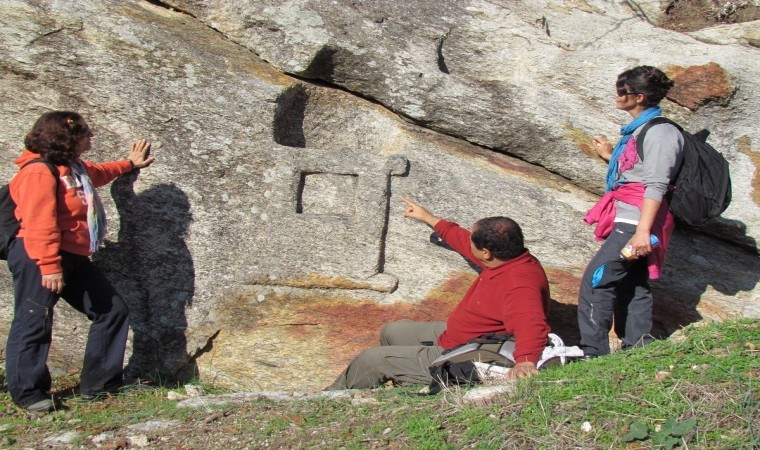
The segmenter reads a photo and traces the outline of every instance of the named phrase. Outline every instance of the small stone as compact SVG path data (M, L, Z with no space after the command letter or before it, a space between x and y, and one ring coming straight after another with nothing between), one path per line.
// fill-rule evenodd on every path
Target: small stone
M185 385L184 387L186 392L189 397L199 397L205 395L205 391L202 386L194 385Z
M172 400L183 400L191 397L188 397L190 396L174 391L169 391L167 394L167 399Z
M513 381L508 383L472 389L468 391L462 398L463 403L478 406L484 406L492 404L497 400L502 399L516 393L516 385Z
M655 376L655 379L659 382L661 382L667 378L671 375L671 372L667 371L658 371Z
M78 433L74 431L68 431L61 434L49 437L43 440L43 443L53 446L56 445L67 445L74 441L78 437Z
M356 406L372 404L378 404L378 400L376 398L370 397L367 397L363 398L354 398L351 402L352 405Z
M141 448L146 447L150 444L147 436L143 435L138 435L134 436L131 436L127 438L130 447L136 447Z
M96 445L101 444L114 437L114 432L110 431L109 431L101 433L95 436L90 439L92 443Z

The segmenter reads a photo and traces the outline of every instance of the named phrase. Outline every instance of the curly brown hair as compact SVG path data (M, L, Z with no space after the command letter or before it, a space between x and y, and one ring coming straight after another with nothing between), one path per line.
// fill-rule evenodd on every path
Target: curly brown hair
M81 141L89 136L90 131L81 115L75 112L65 111L54 111L44 113L39 117L24 140L25 148L32 152L40 154L42 158L51 163L58 165L69 165L78 158L78 147Z

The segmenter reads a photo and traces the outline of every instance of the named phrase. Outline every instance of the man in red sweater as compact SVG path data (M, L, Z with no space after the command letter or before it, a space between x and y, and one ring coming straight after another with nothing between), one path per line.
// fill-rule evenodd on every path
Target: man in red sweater
M389 381L401 384L429 384L432 380L429 370L430 364L444 352L488 333L511 334L515 341L514 357L516 364L509 372L508 378L515 379L525 377L538 373L536 366L547 343L547 337L550 330L546 320L550 298L548 280L541 264L524 246L522 232L518 224L507 217L493 217L481 219L475 223L471 232L454 223L435 216L419 205L407 199L402 199L407 206L404 216L430 225L446 244L483 270L445 323L435 322L398 321L385 326L381 334L381 346L368 349L358 355L328 389L372 388Z

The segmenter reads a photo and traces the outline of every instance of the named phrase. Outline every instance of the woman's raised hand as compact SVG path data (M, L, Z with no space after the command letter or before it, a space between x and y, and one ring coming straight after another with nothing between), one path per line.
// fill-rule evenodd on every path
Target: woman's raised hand
M611 158L612 154L612 144L604 139L595 136L592 140L592 145L594 149L600 157L607 161Z
M141 169L150 166L154 161L154 157L150 155L151 143L145 139L141 139L132 143L129 151L128 158L132 163L134 169Z

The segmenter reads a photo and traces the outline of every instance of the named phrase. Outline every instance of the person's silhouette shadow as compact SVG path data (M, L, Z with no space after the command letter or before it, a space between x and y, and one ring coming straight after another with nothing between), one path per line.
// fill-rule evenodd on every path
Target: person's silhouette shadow
M686 325L702 320L703 316L697 308L709 314L709 318L741 316L742 302L738 299L724 305L710 303L703 297L709 287L726 296L735 296L741 292L752 292L760 279L760 260L757 256L757 248L753 238L745 235L742 240L748 244L742 246L718 240L706 246L705 240L716 239L688 229L677 228L672 237L662 278L652 283L652 289L655 300L653 310L653 329L652 333L655 338L666 338ZM738 227L745 227L743 223L735 221ZM674 283L680 277L681 285ZM688 285L686 289L683 285L685 280Z
M117 243L107 243L106 247L96 254L95 262L107 272L129 306L131 327L133 331L133 349L125 373L127 378L138 378L162 384L183 383L197 377L197 367L193 358L188 354L186 332L187 327L186 308L193 304L195 275L193 260L184 240L192 219L188 196L173 184L155 185L136 195L133 186L138 174L134 171L113 181L111 192L120 216L120 229Z

